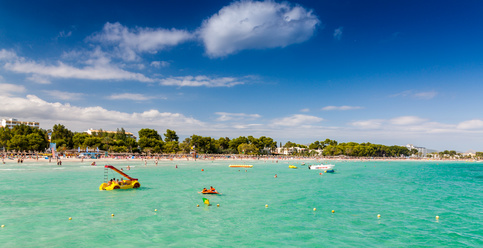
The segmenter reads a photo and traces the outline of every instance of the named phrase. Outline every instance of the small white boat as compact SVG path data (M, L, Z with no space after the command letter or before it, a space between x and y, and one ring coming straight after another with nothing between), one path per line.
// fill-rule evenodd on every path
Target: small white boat
M312 169L318 169L328 171L333 171L333 169L335 165L331 164L321 164L317 165L311 165L307 168Z

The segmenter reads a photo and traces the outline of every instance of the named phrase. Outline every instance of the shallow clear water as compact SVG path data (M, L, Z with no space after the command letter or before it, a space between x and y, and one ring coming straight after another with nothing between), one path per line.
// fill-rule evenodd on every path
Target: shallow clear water
M29 163L19 164L10 162L0 166L0 226L0 242L3 247L183 247L238 247L242 246L273 247L483 247L483 164L460 162L408 162L370 161L336 162L336 173L319 175L320 170L309 170L298 161L249 161L253 168L229 168L228 164L240 164L240 161L160 161L157 167L151 160L146 167L142 161L110 163L117 167L132 166L126 173L140 179L141 189L120 191L99 191L98 187L103 182L104 166L91 166L87 163L66 162L60 167L52 163ZM202 203L201 188L213 186L223 195L205 195L211 202L211 207ZM289 164L297 165L299 169L288 169ZM121 176L111 171L109 178Z

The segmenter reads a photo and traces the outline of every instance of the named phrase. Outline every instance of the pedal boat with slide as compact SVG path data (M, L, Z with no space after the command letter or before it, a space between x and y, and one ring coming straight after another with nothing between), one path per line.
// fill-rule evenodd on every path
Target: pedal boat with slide
M99 190L109 190L128 189L138 188L141 186L137 178L133 178L111 165L105 165L104 182L99 186ZM109 186L108 181L108 173L109 169L113 170L121 175L127 179L123 180L118 183L117 181L113 181Z

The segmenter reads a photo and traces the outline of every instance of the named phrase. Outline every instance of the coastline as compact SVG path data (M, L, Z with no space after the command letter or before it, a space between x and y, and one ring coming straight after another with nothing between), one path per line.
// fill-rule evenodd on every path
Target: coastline
M95 158L63 157L56 158L42 157L20 157L20 161L18 157L9 157L3 158L4 164L21 163L50 163L55 164L60 161L62 162L86 163L90 164L94 162L98 163L119 162L133 162L160 163L170 161L186 161L190 162L203 161L223 161L241 163L241 162L260 161L315 161L315 163L330 162L350 162L389 161L398 161L431 162L481 162L481 160L455 159L440 159L418 158L354 158L314 157L301 157L293 156L289 157L281 156L257 157L253 156L237 156L239 155L216 156L204 155L197 158L186 156L132 156L115 156Z

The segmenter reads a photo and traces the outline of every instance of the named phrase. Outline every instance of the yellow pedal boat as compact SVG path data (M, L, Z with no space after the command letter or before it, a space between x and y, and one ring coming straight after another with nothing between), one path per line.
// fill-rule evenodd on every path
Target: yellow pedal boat
M141 186L137 178L133 178L124 173L113 166L109 165L105 165L105 182L103 183L99 186L99 190L108 190L127 189L138 188ZM112 169L126 178L128 178L126 180L122 180L118 182L116 181L108 182L107 180L108 176L107 178L108 169Z
M293 169L297 169L298 167L293 165L289 165L289 168Z

